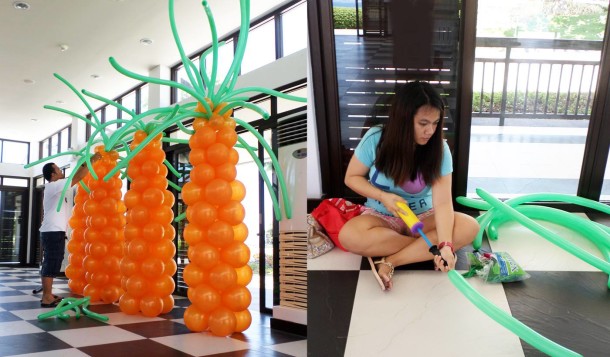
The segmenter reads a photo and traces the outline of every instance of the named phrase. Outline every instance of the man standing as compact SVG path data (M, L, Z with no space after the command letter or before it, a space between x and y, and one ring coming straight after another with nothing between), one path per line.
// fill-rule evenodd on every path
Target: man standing
M52 290L53 278L59 274L64 257L65 247L66 232L70 215L68 203L66 198L58 213L57 206L67 179L61 169L54 163L48 163L43 166L43 177L49 182L45 185L43 203L43 221L40 228L41 247L43 254L41 269L42 294L41 307L55 307L62 299L53 295ZM88 172L86 164L82 164L77 170L71 181L71 187L83 179ZM101 158L101 154L97 153L91 157L91 162L93 163Z

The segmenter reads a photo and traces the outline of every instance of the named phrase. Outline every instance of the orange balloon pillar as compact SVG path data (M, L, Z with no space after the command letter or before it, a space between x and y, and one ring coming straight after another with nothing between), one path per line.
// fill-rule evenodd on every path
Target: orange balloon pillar
M204 331L209 329L215 336L226 336L243 331L250 326L251 316L248 310L252 297L246 286L251 281L252 271L247 264L251 253L244 242L249 231L243 222L245 210L241 203L245 195L244 185L236 179L236 165L240 157L233 147L237 141L235 122L230 116L230 111L223 116L217 114L223 105L217 107L209 120L196 118L193 125L195 132L188 141L191 151L189 158L192 166L190 181L183 186L182 198L188 206L186 211L188 223L184 231L184 237L189 246L188 251L189 264L184 268L183 277L188 287L188 297L192 304L185 310L184 317L186 326L193 331ZM205 111L199 103L198 110Z
M113 169L119 156L115 151L105 152L103 146L99 146L94 150L102 155L101 159L95 163L93 167L99 180L90 180L88 185L91 191L89 195L90 199L84 203L84 210L87 215L86 228L84 235L86 243L85 250L86 255L83 262L87 284L83 290L83 295L90 296L92 302L101 300L106 303L111 303L117 301L123 293L121 286L120 263L123 254L125 218L125 208L122 202L121 182L118 172L106 182L101 179Z
M86 214L84 210L84 204L89 198L89 194L79 184L74 200L75 202L69 224L72 229L71 235L67 245L69 255L68 259L69 263L66 268L65 273L68 279L68 286L72 292L79 295L83 295L83 290L87 283L85 275L85 270L83 266L83 262L85 255L85 248L86 244L84 234L86 227ZM87 185L92 178L88 173L83 180Z
M145 316L153 317L163 313L167 313L173 309L174 303L172 294L175 287L173 276L178 268L174 259L176 249L174 243L175 231L171 223L174 216L172 209L175 200L173 194L167 190L167 168L163 163L166 154L162 151L161 133L129 161L127 172L132 181L130 189L125 196L125 204L127 208L127 224L125 229L126 253L121 262L122 285L126 292L119 301L119 306L124 313L133 314L140 312ZM148 136L144 131L137 131L131 146L132 149L138 146Z

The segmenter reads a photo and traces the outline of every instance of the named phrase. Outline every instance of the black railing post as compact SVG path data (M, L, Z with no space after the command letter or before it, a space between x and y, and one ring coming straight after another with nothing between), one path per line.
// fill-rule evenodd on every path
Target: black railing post
M505 64L503 84L501 103L500 115L499 120L499 126L504 126L505 114L506 110L507 94L507 90L509 70L509 66L511 50L511 46L509 44L506 48Z

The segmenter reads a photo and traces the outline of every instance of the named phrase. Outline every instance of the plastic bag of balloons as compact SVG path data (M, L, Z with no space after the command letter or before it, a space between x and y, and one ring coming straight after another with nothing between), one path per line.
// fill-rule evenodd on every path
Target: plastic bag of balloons
M470 268L469 272L464 274L465 277L476 275L482 278L486 283L500 283L521 281L531 277L528 273L513 259L511 255L505 252L489 252L475 251L474 253L466 252Z

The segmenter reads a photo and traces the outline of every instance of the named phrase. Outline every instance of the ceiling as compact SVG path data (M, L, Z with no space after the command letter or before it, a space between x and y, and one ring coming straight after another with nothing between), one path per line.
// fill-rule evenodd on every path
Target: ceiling
M56 72L79 90L84 89L112 100L140 83L121 74L110 65L108 58L113 56L121 66L139 74L148 75L150 69L160 65L170 67L178 63L180 56L171 31L168 0L22 0L30 6L28 10L16 9L14 0L0 0L0 138L6 139L38 142L71 123L71 118L65 114L42 108L49 104L83 114L87 113L86 107L70 89L52 75ZM210 28L200 0L175 0L174 8L176 23L181 43L188 56L211 43ZM240 23L239 0L207 0L213 13L219 37L238 28ZM286 0L255 1L251 3L251 20L286 2ZM85 96L95 110L103 103ZM142 38L152 39L151 46L139 43ZM62 52L62 44L68 47Z

